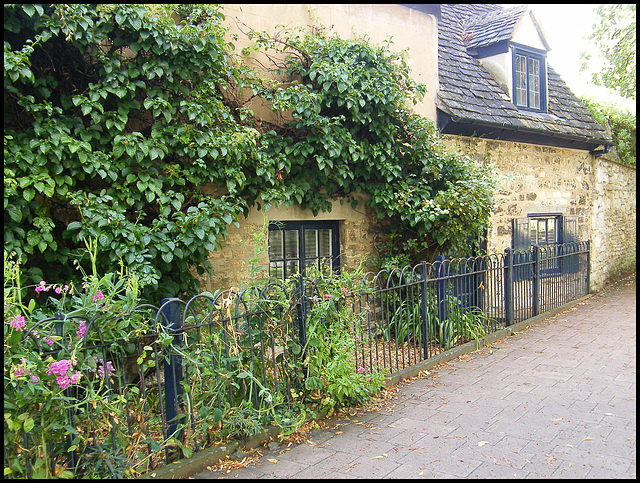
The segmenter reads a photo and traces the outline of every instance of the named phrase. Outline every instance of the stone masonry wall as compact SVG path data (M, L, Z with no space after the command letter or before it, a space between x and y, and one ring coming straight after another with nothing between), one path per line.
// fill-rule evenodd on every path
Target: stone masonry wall
M496 166L501 188L496 192L497 208L490 221L487 248L490 253L501 253L512 244L512 219L534 213L578 215L580 241L590 240L592 248L591 273L591 289L598 292L606 283L636 269L636 191L635 170L601 158L596 158L581 150L555 148L530 144L447 136L445 142L449 147L470 155L478 162L488 160ZM361 261L378 254L377 249L382 239L379 220L365 208L363 199L354 211L348 203L335 202L333 211L315 216L294 206L289 209L273 208L265 214L253 209L247 218L240 220L240 228L232 227L222 249L211 254L210 259L215 272L213 278L201 277L202 290L226 289L232 286L241 288L249 283L249 265L256 252L256 237L264 228L264 215L271 221L314 220L340 220L341 264L354 268ZM259 264L266 268L257 278L265 278L268 273L267 234L265 230L259 245L262 251Z
M587 151L542 146L504 141L452 136L447 136L446 145L474 158L477 162L490 161L497 168L501 188L496 192L497 209L490 221L487 250L491 253L501 253L512 244L512 219L534 213L577 215L579 226L579 240L592 240L591 289L596 291L602 288L607 281L635 268L636 242L635 238L636 220L635 170L591 155Z
M610 281L614 280L636 270L636 169L630 168L602 158L596 158L594 165L594 201L593 216L591 221L592 229L592 285L599 287Z

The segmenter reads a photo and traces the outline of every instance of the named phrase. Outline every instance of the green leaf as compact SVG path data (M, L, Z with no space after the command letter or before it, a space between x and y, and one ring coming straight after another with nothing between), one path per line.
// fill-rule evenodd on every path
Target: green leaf
M24 431L26 432L30 432L33 428L35 424L34 420L32 418L28 418L24 423Z
M319 390L323 389L323 385L322 380L318 377L311 376L306 378L305 383L305 388L308 390Z

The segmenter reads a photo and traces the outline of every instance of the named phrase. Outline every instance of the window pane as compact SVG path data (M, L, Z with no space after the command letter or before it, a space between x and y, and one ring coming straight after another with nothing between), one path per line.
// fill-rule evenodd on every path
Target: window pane
M538 59L529 58L529 97L530 103L529 107L534 108L540 108L540 63Z
M282 259L283 255L282 230L273 230L269 232L269 259Z
M555 218L551 219L548 219L547 224L547 231L548 243L552 244L557 243L557 239L556 220Z
M328 275L332 273L332 269L333 269L332 265L331 260L330 258L321 258L319 264L320 262L320 270L323 274Z
M519 55L515 55L515 93L516 105L523 106L527 106L527 78L526 61L526 57Z
M332 248L331 241L331 229L320 229L319 232L319 257L332 257L332 253L331 248Z
M287 261L286 264L286 272L285 276L288 277L292 275L293 274L299 273L299 263L296 259L295 261Z
M305 258L315 258L318 256L317 235L318 230L304 230L305 242Z
M539 220L538 223L538 243L541 244L547 244L546 222L546 220Z
M530 223L531 244L532 245L536 245L538 242L538 230L537 228L538 220L531 220Z
M269 269L269 275L278 279L284 279L284 262L279 261L277 262L270 262Z
M292 258L299 258L299 249L298 230L284 230L284 246L285 258L289 259Z

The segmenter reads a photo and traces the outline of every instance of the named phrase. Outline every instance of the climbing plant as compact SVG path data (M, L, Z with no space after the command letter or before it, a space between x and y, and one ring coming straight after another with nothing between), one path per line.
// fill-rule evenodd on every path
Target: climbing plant
M279 198L310 208L315 213L331 209L331 199L344 196L356 206L355 193L367 194L368 204L383 222L392 243L388 255L404 254L414 258L438 252L466 250L468 234L483 233L493 206L492 196L495 182L490 165L475 165L470 158L445 149L431 120L412 112L410 108L421 100L426 91L425 86L411 79L405 52L393 52L391 38L376 47L365 37L352 40L343 39L320 27L305 31L283 28L273 35L254 31L249 34L256 42L256 46L270 58L273 74L283 81L262 94L272 102L275 110L290 112L291 120L280 129L265 134L281 156L285 167L275 173L285 180Z
M610 130L617 152L620 163L627 166L636 167L636 116L632 114L628 111L620 108L613 104L603 102L599 102L591 98L583 97L581 99L597 121Z
M145 295L150 289L164 297L198 290L198 275L213 272L207 258L224 241L228 227L257 202L299 204L315 213L330 210L333 198L348 199L356 206L354 194L363 192L400 253L419 254L463 248L467 234L483 231L492 207L492 181L489 166L477 166L468 158L443 149L433 122L410 111L426 90L411 79L404 52L392 52L390 41L374 46L365 38L346 40L317 27L305 32L286 30L280 37L252 32L256 48L270 56L284 54L284 61L273 64L278 81L250 70L227 37L221 7L203 5L37 4L5 4L5 78L4 183L5 249L19 254L32 283L55 276L65 281L76 275L70 262L85 238L97 238L101 255L97 261L99 272L114 272L121 262L138 275ZM267 102L286 123L257 119L247 105L256 96Z
M70 257L84 236L97 238L103 255L98 261L100 271L110 271L121 261L141 274L141 281L169 296L197 287L191 268L203 273L210 268L207 257L222 240L244 205L248 160L255 159L257 133L245 119L249 116L233 96L223 96L225 91L244 85L242 66L234 64L222 25L223 15L217 8L195 5L40 5L5 5L4 48L5 129L4 134L5 182L5 249L20 254L33 281L48 279L43 273L57 273L60 280L72 275Z

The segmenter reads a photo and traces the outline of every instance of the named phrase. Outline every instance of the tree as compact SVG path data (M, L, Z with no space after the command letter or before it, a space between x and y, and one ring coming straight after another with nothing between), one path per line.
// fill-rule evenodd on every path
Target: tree
M585 52L581 54L582 61L581 70L590 70L590 63L597 62L597 71L592 74L594 84L608 87L618 92L622 97L636 99L636 4L603 4L595 8L598 18L589 37L598 53L595 59L591 53Z

